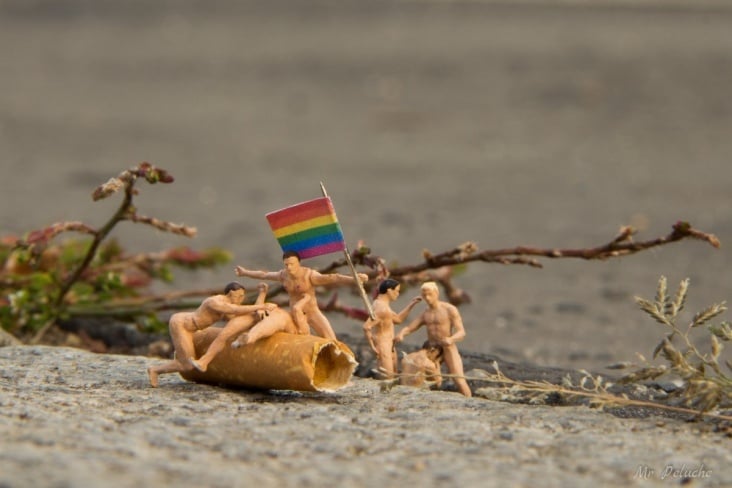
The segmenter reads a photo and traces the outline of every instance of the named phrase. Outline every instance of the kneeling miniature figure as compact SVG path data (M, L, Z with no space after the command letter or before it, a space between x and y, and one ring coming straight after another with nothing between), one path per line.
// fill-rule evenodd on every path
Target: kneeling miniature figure
M427 340L420 349L411 353L404 355L401 361L401 365L400 384L407 386L420 387L430 382L434 388L438 388L442 385L441 366L443 355L442 347L431 344Z

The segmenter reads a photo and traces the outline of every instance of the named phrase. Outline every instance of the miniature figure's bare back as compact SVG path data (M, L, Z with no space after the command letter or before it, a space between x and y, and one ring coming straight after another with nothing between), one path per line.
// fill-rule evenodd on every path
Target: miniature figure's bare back
M433 381L438 388L442 381L439 364L428 357L428 353L424 348L404 356L401 362L401 374L400 383L403 385L417 387L422 386L427 381Z
M174 314L170 317L169 324L172 330L181 328L188 332L193 333L207 328L221 320L227 319L230 315L221 311L221 308L225 308L228 303L222 295L216 295L205 299L201 304L197 310L189 312L179 312ZM177 334L173 334L172 338L177 359L191 358L195 356L195 352L191 341L184 340L179 342Z

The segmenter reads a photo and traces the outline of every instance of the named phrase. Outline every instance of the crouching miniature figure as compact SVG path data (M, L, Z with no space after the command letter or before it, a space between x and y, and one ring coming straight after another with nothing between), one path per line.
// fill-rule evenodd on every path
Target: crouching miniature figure
M401 361L401 365L400 384L407 386L418 387L424 386L426 382L432 383L435 388L439 388L442 384L441 365L443 354L442 347L431 344L428 341L423 344L422 348L409 354L405 354Z
M422 326L426 326L428 342L441 346L443 351L443 359L459 392L468 397L473 395L464 377L462 361L456 343L464 339L465 331L462 320L458 310L454 305L439 300L439 290L435 282L425 282L421 288L421 295L428 307L420 316L399 332L395 339L396 343L402 342L406 336L414 332Z
M173 314L169 321L169 329L175 351L173 360L161 365L149 367L148 372L151 387L158 387L158 375L163 374L191 371L195 366L194 334L207 328L221 320L229 320L241 317L242 323L251 326L260 318L255 313L261 311L270 313L277 309L277 305L273 303L265 303L260 289L260 302L253 305L242 305L245 295L245 290L239 283L233 282L226 286L223 293L206 298L196 310L191 312L181 312ZM226 343L222 340L221 347Z

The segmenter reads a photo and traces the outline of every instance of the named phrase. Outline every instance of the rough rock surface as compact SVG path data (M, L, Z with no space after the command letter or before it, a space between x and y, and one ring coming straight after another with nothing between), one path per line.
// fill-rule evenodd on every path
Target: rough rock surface
M102 355L69 348L19 346L0 348L0 487L278 486L440 486L554 486L669 485L691 480L696 486L731 486L732 480L730 439L703 424L661 418L623 419L583 407L556 407L517 405L399 386L383 393L375 380L357 379L336 394L317 394L250 392L189 383L176 376L164 376L158 389L148 387L145 368L159 359L131 356Z

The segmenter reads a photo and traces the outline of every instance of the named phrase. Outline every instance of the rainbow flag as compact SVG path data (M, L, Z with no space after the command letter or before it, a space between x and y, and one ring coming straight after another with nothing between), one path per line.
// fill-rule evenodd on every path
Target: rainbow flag
M335 210L329 197L322 197L265 214L271 228L283 251L296 251L302 259L345 250L346 246L344 237L336 216Z

